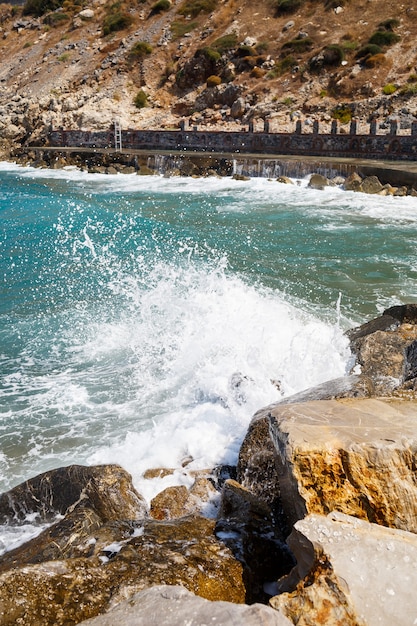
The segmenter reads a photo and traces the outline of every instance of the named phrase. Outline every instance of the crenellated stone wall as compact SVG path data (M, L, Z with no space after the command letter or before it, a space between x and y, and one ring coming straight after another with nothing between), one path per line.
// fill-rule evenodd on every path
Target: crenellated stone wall
M408 134L398 134L398 123L393 121L387 134L377 134L377 124L371 121L368 134L357 134L357 122L352 120L349 133L339 132L337 121L333 121L330 133L320 133L319 123L315 120L310 132L303 132L301 120L296 121L294 133L269 132L272 127L267 119L261 132L256 131L254 121L243 131L210 131L200 130L196 127L190 128L184 120L179 130L121 130L121 144L123 150L199 151L221 153L264 154L331 157L336 158L378 159L389 160L406 160L413 161L417 159L417 122L413 124ZM112 127L107 131L95 132L62 129L52 130L49 136L49 145L53 147L79 147L103 149L115 147L115 133Z

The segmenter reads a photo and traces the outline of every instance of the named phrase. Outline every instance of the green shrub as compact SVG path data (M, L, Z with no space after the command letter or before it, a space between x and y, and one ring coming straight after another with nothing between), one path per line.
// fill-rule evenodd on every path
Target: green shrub
M57 60L60 62L66 62L68 61L70 57L69 53L63 53L62 55L58 56Z
M357 57L355 58L361 59L366 57L372 55L378 54L382 52L382 48L379 46L375 44L367 44L359 49L355 56Z
M241 45L237 48L236 52L236 56L240 57L255 56L258 54L256 48L246 45Z
M196 52L196 56L203 56L210 61L214 62L215 63L220 60L221 56L219 52L215 50L210 47L206 47L204 48L198 49Z
M177 21L173 21L170 27L172 35L173 41L183 36L187 33L191 31L197 26L197 22L185 21L187 22Z
M215 75L212 75L208 77L206 83L207 87L210 88L217 86L221 84L222 80L219 76Z
M385 96L386 95L391 95L397 91L397 88L394 84L390 83L384 86L382 90Z
M381 47L387 47L392 45L396 43L400 40L400 36L394 32L384 30L376 31L369 40L369 43L377 45Z
M179 14L182 15L190 16L193 18L197 17L201 13L210 13L216 8L218 0L186 0L184 4L179 11Z
M395 27L396 29L400 24L399 20L395 18L391 18L381 22L378 26L378 28L384 30L393 31Z
M142 90L139 90L136 95L133 102L135 106L139 109L143 108L147 106L147 101L148 97L146 93Z
M27 0L23 7L23 14L32 15L39 17L43 15L48 12L54 11L57 9L62 7L63 0Z
M151 14L158 14L168 10L171 8L171 4L170 0L159 0L152 6L151 10Z
M215 40L209 47L215 50L221 54L237 47L237 38L236 34L232 33L221 37Z
M303 4L303 0L277 0L275 5L276 11L278 15L284 13L290 13L294 12L300 8Z
M417 83L413 82L402 86L399 91L400 94L406 96L413 96L417 94Z
M55 12L47 15L43 18L43 23L48 25L51 26L58 26L62 24L70 19L70 17L68 14L61 12Z
M132 47L129 52L128 57L131 62L135 61L139 61L151 54L153 49L151 45L147 42L143 41L137 41Z
M283 50L291 50L295 52L303 52L308 50L312 47L313 43L312 39L309 37L302 38L297 38L289 41L285 43L282 47Z
M116 11L110 13L104 18L103 23L103 35L105 36L110 34L110 33L126 29L131 25L133 20L131 16L127 13L118 10L114 10Z
M331 114L332 118L338 120L343 124L349 123L351 120L353 116L352 109L348 106L344 106L342 105L337 107L333 110Z
M295 58L289 55L283 59L275 64L275 66L266 74L266 78L271 80L276 78L282 75L297 65Z

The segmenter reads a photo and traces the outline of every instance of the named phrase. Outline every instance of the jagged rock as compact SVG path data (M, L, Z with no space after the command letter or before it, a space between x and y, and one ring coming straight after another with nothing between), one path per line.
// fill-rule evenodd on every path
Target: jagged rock
M311 513L326 514L335 510L380 524L417 533L417 488L414 469L417 459L417 424L415 420L415 402L395 399L389 400L360 398L350 399L315 401L300 404L276 405L269 413L271 435L277 454L279 484L283 508L291 524Z
M329 185L329 180L324 176L320 174L314 173L310 178L310 180L308 186L312 188L317 190L321 190L325 187Z
M114 626L114 624L123 624L123 626L185 626L199 626L213 622L222 626L235 626L239 625L254 626L292 626L291 622L284 616L282 612L260 604L246 605L238 605L223 601L211 602L196 596L182 587L178 586L163 586L159 585L145 590L136 594L127 601L122 602L115 608L104 615L82 622L80 626Z
M77 465L73 465L61 468L43 473L19 485L0 496L0 523L7 524L15 524L22 523L30 513L36 513L40 522L51 520L59 513L63 514L80 506L92 509L103 521L119 519L139 519L145 516L147 508L144 499L138 494L133 486L130 475L119 466L115 465L96 466L88 467Z
M244 115L246 108L246 103L244 99L245 98L239 97L233 103L231 107L231 116L234 118L240 118Z
M332 513L327 516L311 515L296 524L288 541L297 559L297 565L286 579L279 581L278 587L282 594L271 599L270 605L281 610L297 626L315 626L319 624L330 626L337 624L356 626L390 626L394 624L404 626L411 624L417 609L417 603L414 592L417 582L417 537L411 533L390 529L337 513Z
M383 190L383 186L377 177L378 176L368 176L363 179L361 186L364 193L375 194L379 193Z
M189 493L187 488L183 485L179 486L173 486L166 488L151 500L150 515L155 519L169 519L178 518L186 514L186 504L189 498Z
M49 626L76 623L99 614L142 589L159 584L181 585L200 596L210 600L224 600L240 603L245 600L245 590L242 578L242 567L225 545L214 536L214 522L201 517L192 516L175 521L161 522L153 520L108 522L98 529L92 526L90 540L83 536L81 541L89 552L76 559L73 551L66 560L50 560L35 564L28 564L28 559L0 574L0 623L5 626L17 624ZM28 543L36 543L37 537Z
M354 192L362 191L362 178L355 172L354 172L346 178L344 185L344 189L347 191L356 191Z
M351 343L351 348L357 359L357 363L361 366L362 374L373 379L376 389L380 394L392 391L407 382L417 377L417 305L410 304L408 305L398 306L385 310L382 316L351 330L347 334Z
M290 528L282 507L279 473L279 461L276 449L271 439L269 415L273 409L281 405L305 402L316 400L326 400L342 398L371 397L375 391L371 380L361 375L350 375L329 381L284 399L257 412L253 418L239 452L237 471L237 480L255 495L265 500L269 505L284 535L289 534Z
M275 579L291 569L294 561L273 518L271 510L267 503L233 480L227 480L224 485L219 513L216 525L216 535L224 540L226 544L243 564L245 585L247 590L246 601L251 603L255 601L265 601L267 597L263 589L264 583Z

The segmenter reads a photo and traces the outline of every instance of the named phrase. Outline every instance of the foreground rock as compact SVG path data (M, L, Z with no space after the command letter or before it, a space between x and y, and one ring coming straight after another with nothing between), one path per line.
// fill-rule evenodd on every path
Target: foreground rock
M406 625L414 623L416 611L415 590L417 583L417 537L413 534L372 524L338 513L333 513L327 516L311 515L296 523L288 541L298 561L297 565L288 577L280 581L279 587L284 593L271 599L270 605L281 610L298 626L315 626L319 624L342 624L346 626L379 626Z
M36 538L6 556L0 576L0 621L1 625L24 624L38 624L47 625L76 624L85 619L98 615L124 599L145 588L160 584L181 585L200 596L210 600L225 600L238 603L245 601L245 590L242 578L242 567L223 543L214 536L214 522L194 515L179 520L162 522L151 520L140 522L114 521L95 529L89 536L80 536L78 549L86 548L83 557L74 553L58 555L60 549L48 560L43 559L46 546L45 537ZM39 543L41 548L36 558L34 546ZM19 560L13 565L11 561L17 554ZM67 539L72 537L67 526Z
M118 623L127 626L189 626L200 626L213 623L223 626L269 626L291 626L292 622L287 619L280 611L258 604L250 605L238 605L227 602L210 602L194 595L182 587L176 586L157 586L138 593L105 615L83 622L82 626L113 626Z

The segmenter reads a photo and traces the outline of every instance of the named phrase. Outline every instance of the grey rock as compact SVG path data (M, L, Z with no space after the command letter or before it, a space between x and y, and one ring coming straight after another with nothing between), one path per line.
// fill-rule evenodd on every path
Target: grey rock
M212 602L196 596L182 587L161 585L144 590L125 601L104 615L82 622L82 626L113 626L118 623L127 626L199 626L216 623L222 626L271 626L292 626L292 622L287 619L281 612L260 604L246 605L221 601L217 602Z
M270 604L288 615L299 626L314 625L320 623L359 626L408 626L414 622L417 611L417 599L415 593L417 582L417 536L411 533L387 528L366 522L334 511L327 516L311 515L296 523L293 532L288 541L297 558L297 565L288 577L280 581L278 587L284 593L271 599ZM324 613L327 617L326 622L320 621ZM297 593L291 593L297 584Z
M321 190L325 187L329 185L329 180L324 176L320 174L315 173L310 177L309 186L310 187L314 189Z

